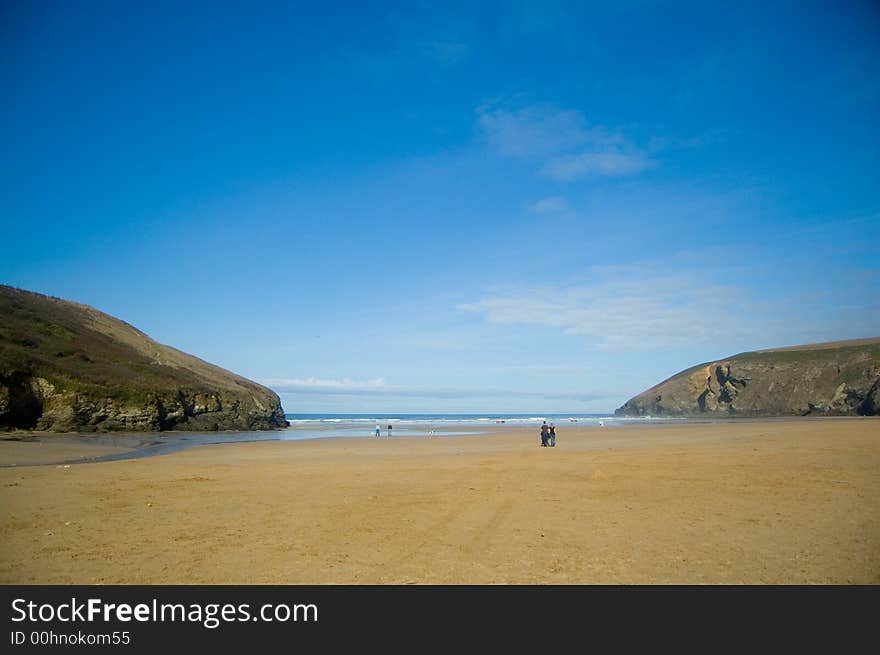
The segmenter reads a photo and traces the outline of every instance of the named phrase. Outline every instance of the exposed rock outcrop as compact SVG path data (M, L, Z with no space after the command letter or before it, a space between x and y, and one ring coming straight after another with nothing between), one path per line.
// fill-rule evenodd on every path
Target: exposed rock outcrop
M278 396L265 387L175 349L159 344L132 326L90 307L0 285L0 428L17 428L53 431L261 430L287 426Z
M631 399L614 413L624 416L736 416L835 415L877 415L880 411L880 338L847 342L807 345L784 349L744 353L718 361L702 364L677 374Z

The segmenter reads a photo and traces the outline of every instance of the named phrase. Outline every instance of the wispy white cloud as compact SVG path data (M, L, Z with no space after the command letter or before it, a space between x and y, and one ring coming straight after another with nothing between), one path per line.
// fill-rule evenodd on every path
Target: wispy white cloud
M348 379L333 380L312 378L298 379L275 378L262 380L262 383L279 393L318 396L346 396L439 399L505 398L516 399L574 400L586 402L610 397L610 393L567 393L521 390L462 388L443 387L439 388L389 385L381 378L363 381L356 381Z
M538 213L550 213L564 211L569 207L563 197L555 196L551 196L539 200L532 205L533 210Z
M542 157L581 146L589 142L606 138L603 128L590 128L582 114L576 111L559 109L544 105L535 105L515 110L490 105L482 105L477 110L479 127L485 139L503 155L523 158Z
M519 290L507 293L495 293L474 302L460 305L459 310L480 314L492 323L548 326L557 328L564 334L582 336L592 341L596 349L611 351L650 351L668 347L715 347L722 343L725 350L748 350L777 345L790 345L873 335L877 333L878 305L870 300L853 303L830 315L822 311L828 304L827 291L772 301L757 299L751 291L733 286L704 282L697 276L675 276L644 270L641 275L621 270L619 278L601 278L589 285Z
M611 177L617 177L635 174L653 166L655 162L649 159L641 152L624 153L608 151L609 152L591 152L574 155L568 155L555 158L548 162L543 169L544 173L560 181L568 181L573 179L590 175L597 175Z
M646 152L618 131L603 125L590 124L580 111L561 109L548 105L533 105L516 109L509 108L502 103L489 103L477 108L478 129L486 142L503 155L522 159L538 161L544 174L564 182L587 176L615 177L635 174L656 164Z
M473 302L459 305L459 310L483 315L490 322L501 324L522 324L555 327L565 334L588 337L598 349L620 351L652 350L663 347L719 343L734 344L760 344L783 334L791 334L791 314L779 305L770 306L757 301L747 290L728 285L714 284L693 275L677 275L655 270L630 268L611 271L594 270L591 283L577 286L536 288L494 293Z

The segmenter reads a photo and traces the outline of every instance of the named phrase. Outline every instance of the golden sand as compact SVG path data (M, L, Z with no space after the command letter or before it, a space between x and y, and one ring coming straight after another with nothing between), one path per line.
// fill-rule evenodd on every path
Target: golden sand
M489 435L434 438L333 439L206 446L154 458L72 466L20 466L0 469L0 583L206 583L227 584L262 583L514 583L643 584L666 583L880 583L880 419L830 419L561 428L558 448L539 448L536 429L506 428ZM52 444L0 443L0 463L27 456L24 448L52 448Z

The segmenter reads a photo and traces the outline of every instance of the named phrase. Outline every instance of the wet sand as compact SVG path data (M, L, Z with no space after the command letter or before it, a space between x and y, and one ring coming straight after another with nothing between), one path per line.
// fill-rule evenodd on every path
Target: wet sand
M76 463L80 460L90 460L94 458L118 455L123 455L132 451L131 447L76 442L60 437L65 440L53 443L50 436L45 440L16 440L6 439L0 440L0 466L30 466L60 463Z
M831 419L560 428L558 448L539 448L536 429L507 427L488 435L438 438L334 439L205 446L151 458L65 466L19 466L0 469L0 583L294 584L391 583L577 583L581 584L728 583L880 584L880 419ZM54 449L54 444L0 443L0 464L13 455L25 462L28 448Z

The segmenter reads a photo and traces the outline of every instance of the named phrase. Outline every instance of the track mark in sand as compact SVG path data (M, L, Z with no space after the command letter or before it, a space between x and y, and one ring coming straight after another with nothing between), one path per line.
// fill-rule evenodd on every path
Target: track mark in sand
M534 484L537 474L537 463L541 460L535 459L545 453L523 449L519 454L519 460L524 466L497 476L495 482L517 492L506 492L493 508L489 519L474 527L470 538L461 546L459 556L451 562L451 566L444 576L445 581L473 578L469 571L484 556L493 557L492 542L500 536L500 529L509 518L517 501L517 495L534 488Z
M482 487L494 487L498 489L512 489L500 495L489 494L493 499L490 506L486 504L486 497L477 495L466 503L458 506L458 511L448 512L443 523L447 533L445 557L433 560L431 567L432 577L442 584L448 584L463 580L487 583L490 579L481 577L473 570L487 560L497 565L495 545L505 546L507 541L498 542L503 527L508 521L522 493L531 489L538 473L536 454L528 450L522 450L518 459L524 465L487 472L479 479Z
M374 568L374 574L372 578L384 583L389 576L388 571L392 572L390 577L394 578L405 568L434 547L439 539L448 533L448 527L464 512L480 500L478 494L471 494L464 502L454 503L443 512L438 519L434 521L426 528L420 529L414 533L409 541L409 545L398 552L392 553ZM453 489L474 489L470 485L473 478L472 471L463 471L448 488ZM408 575L406 579L411 579L412 575Z
M498 530L511 513L514 505L514 498L508 495L503 499L501 503L493 508L490 518L475 528L471 536L461 548L461 553L468 561L472 561L470 556L479 552L486 552L493 538L497 536ZM460 568L456 565L455 569Z
M421 582L427 580L442 583L453 579L462 566L471 565L480 552L491 545L493 538L512 512L518 495L525 489L531 489L537 473L536 465L541 454L528 449L522 449L517 460L521 465L501 467L496 461L489 461L476 478L472 467L464 470L443 490L438 492L438 499L444 508L441 514L425 528L414 529L406 544L399 550L388 553L381 563L373 567L371 577L381 583L399 578ZM493 492L484 496L479 493L481 489L515 489L499 497ZM412 571L420 559L425 560L419 570ZM491 507L486 506L486 497L494 497Z

